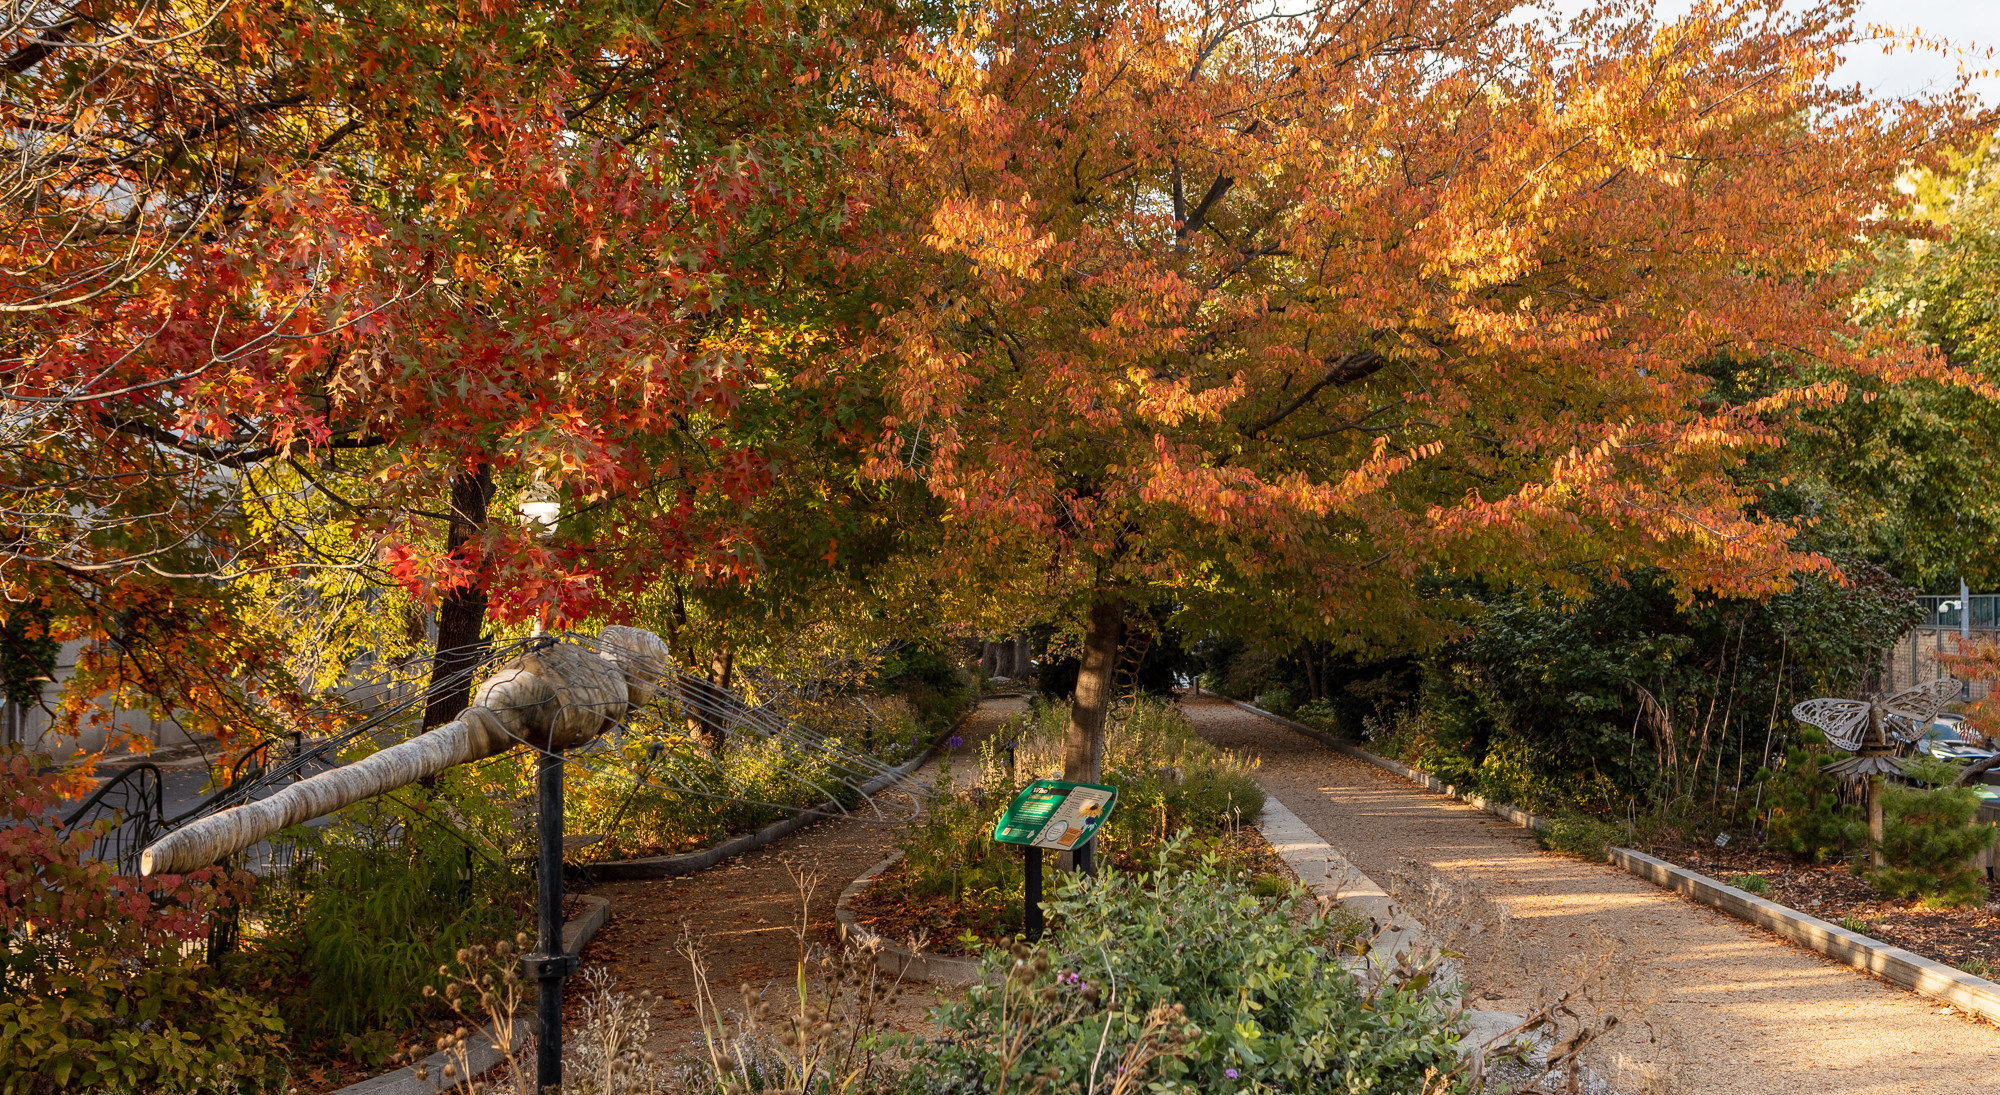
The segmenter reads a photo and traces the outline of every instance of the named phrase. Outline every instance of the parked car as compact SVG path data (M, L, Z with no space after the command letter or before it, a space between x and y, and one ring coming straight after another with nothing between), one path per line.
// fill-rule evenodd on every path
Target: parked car
M1916 743L1916 748L1934 757L1968 763L1984 759L1993 755L1995 750L1963 728L1963 719L1955 715L1938 715L1928 726L1925 733Z

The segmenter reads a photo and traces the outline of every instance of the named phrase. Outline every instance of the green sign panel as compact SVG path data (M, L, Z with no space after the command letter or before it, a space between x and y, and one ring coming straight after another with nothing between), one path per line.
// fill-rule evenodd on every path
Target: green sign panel
M998 842L1062 850L1074 850L1091 839L1115 806L1118 792L1116 787L1057 780L1037 780L1024 789L1009 806L996 825L993 836Z

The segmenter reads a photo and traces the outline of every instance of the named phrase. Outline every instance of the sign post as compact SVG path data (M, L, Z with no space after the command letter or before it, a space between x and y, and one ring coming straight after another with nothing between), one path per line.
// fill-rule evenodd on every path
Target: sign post
M1043 929L1041 902L1042 851L1048 849L1073 852L1079 868L1089 873L1095 836L1116 805L1118 789L1111 786L1045 779L1032 782L1015 798L996 824L992 838L997 842L1023 846L1025 883L1024 906L1024 928L1029 940L1039 939Z

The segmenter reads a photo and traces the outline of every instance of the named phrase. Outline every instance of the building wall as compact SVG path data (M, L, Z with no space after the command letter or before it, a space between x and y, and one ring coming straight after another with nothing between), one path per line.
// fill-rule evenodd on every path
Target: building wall
M1938 661L1939 652L1952 652L1962 636L1958 627L1919 627L1911 629L1896 645L1885 652L1883 666L1885 691L1892 693L1932 680L1952 675ZM1985 683L1970 683L1964 696L1967 700L1983 698L1992 687ZM1976 628L1970 630L1970 639L2000 639L2000 632Z
M11 731L17 734L16 740L32 752L48 754L59 760L102 750L109 735L109 726L86 727L80 737L59 736L52 732L53 717L40 705L30 704L18 709L18 727L0 725L0 733ZM191 736L172 718L156 719L145 711L109 706L110 724L129 734L135 734L153 742L156 749L189 743ZM80 642L64 643L59 652L53 681L42 683L44 702L53 707L61 687L74 673Z

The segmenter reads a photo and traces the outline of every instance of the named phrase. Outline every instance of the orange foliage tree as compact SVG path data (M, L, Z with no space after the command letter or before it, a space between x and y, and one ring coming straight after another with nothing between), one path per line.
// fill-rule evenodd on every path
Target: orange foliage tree
M731 575L748 566L735 514L771 480L763 451L730 431L761 377L771 288L816 253L798 238L816 173L810 114L827 85L805 15L778 5L357 0L320 4L101 1L75 5L17 5L0 31L0 85L11 174L0 180L0 311L9 317L0 381L0 569L11 633L85 643L62 713L72 729L106 692L172 711L192 730L244 729L302 690L285 676L285 639L247 625L244 578L351 565L439 607L440 647L476 642L488 616L576 618L665 571ZM537 478L571 515L550 538L486 517L489 506ZM360 546L333 552L326 528Z
M1752 451L1778 444L1788 413L1843 394L1842 377L1940 368L1892 328L1859 329L1847 303L1866 273L1856 240L1899 227L1895 176L1967 117L1966 97L1882 103L1828 82L1851 32L1848 2L1792 13L1778 0L1715 0L1662 23L1643 5L1609 4L1566 24L1522 17L1510 0L1318 0L1286 9L1240 0L1054 3L1017 0L973 6L950 33L911 37L875 69L885 94L864 185L882 233L850 256L884 288L874 323L857 348L886 372L892 415L870 470L920 480L953 508L946 567L1005 601L1054 603L1085 633L1067 774L1094 777L1110 677L1128 608L1176 604L1198 618L1309 634L1356 648L1425 631L1417 582L1460 573L1579 589L1588 573L1663 565L1683 587L1750 593L1779 589L1798 568L1828 566L1789 548L1793 525L1757 516L1732 473ZM1800 377L1796 386L1747 404L1728 404L1712 390L1715 364L1771 361Z

